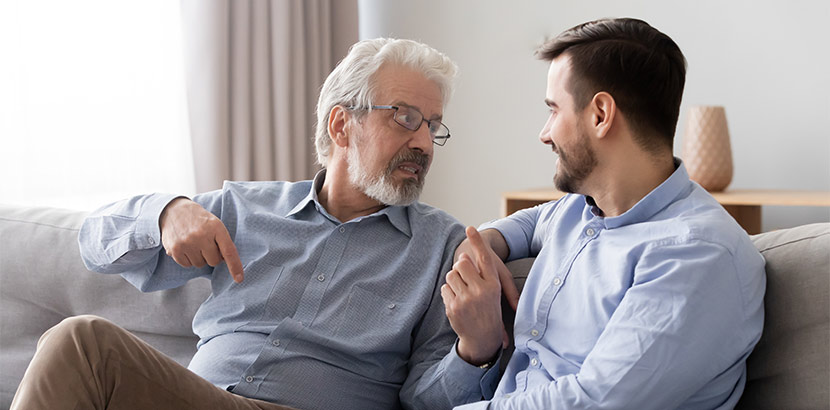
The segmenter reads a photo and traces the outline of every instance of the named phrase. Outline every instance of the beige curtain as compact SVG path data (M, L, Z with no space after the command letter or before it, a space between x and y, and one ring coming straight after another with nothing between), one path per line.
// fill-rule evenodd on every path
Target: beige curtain
M223 180L298 180L311 178L318 168L314 163L313 130L318 92L325 78L358 37L357 0L182 0L187 95L197 192L220 188Z

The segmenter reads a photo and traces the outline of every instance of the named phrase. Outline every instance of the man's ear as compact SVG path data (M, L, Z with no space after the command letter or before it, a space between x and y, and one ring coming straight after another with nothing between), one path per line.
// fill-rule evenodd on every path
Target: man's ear
M596 94L593 98L588 107L591 122L591 126L595 134L598 138L602 138L606 136L614 124L617 114L617 109L615 99L608 93L603 91Z
M349 112L343 107L339 105L335 105L330 111L328 123L328 133L334 144L341 147L347 147L349 144L349 132L348 130L349 120L351 116Z

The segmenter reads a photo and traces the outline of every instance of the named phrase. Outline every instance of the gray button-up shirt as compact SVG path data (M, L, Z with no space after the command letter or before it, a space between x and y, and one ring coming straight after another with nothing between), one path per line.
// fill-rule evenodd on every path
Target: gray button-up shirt
M161 211L176 196L159 194L136 197L104 207L88 216L80 232L81 253L88 268L102 273L118 273L142 291L168 290L200 276L212 281L212 294L197 311L192 327L201 340L188 368L221 388L229 388L237 394L306 409L393 409L398 408L439 409L492 396L498 370L485 371L460 360L453 346L456 338L446 318L440 290L446 272L450 270L455 247L464 237L463 227L446 213L418 202L408 206L389 206L376 213L341 223L322 207L316 197L326 174L323 170L313 182L226 182L222 190L197 195L194 200L223 220L235 243L244 267L245 280L237 285L223 263L215 268L182 268L162 250L158 222Z

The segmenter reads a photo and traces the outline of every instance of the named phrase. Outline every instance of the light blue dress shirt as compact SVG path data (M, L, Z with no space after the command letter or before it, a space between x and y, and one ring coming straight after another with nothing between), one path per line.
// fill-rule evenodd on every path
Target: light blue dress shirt
M226 182L221 190L195 196L193 200L219 217L229 230L244 266L244 282L234 283L224 263L214 268L184 268L175 263L160 246L159 215L175 195L144 195L110 205L91 214L82 225L79 239L85 264L93 271L119 274L144 292L175 288L194 278L209 278L213 292L199 309L193 321L193 331L201 338L189 368L215 385L241 395L304 409L441 409L491 396L497 381L498 369L482 370L461 360L453 347L456 337L446 318L440 290L446 272L450 271L455 247L464 237L464 227L444 212L419 203L404 207L390 205L379 212L342 223L330 215L318 202L317 195L325 177L324 170L313 181L295 182Z
M568 195L557 201L522 210L507 218L483 225L480 229L496 228L504 235L510 249L510 260L530 256L536 257L520 299L514 328L516 348L493 400L460 407L464 409L732 409L745 387L745 361L762 334L765 284L764 261L744 231L709 194L689 178L684 166L676 159L677 169L670 177L628 211L618 217L603 217L591 199L580 195Z

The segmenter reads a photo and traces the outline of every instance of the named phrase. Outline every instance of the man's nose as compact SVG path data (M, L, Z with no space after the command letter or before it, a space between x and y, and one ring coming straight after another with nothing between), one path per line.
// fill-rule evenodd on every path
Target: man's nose
M551 126L551 119L550 116L541 130L539 136L540 141L545 144L552 145L553 143L550 130Z
M540 131L539 138L542 143L550 145L554 143L553 142L548 128L547 126Z
M413 135L408 146L412 149L418 149L423 152L428 153L432 152L433 146L433 139L430 133L428 124L425 121L418 130L414 131Z

